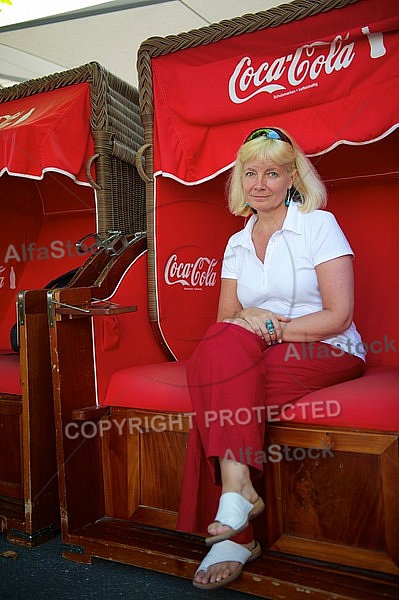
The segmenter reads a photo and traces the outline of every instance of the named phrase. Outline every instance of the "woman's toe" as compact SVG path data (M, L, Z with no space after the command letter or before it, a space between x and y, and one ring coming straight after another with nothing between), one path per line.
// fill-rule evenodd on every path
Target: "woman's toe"
M208 527L208 533L211 535L218 535L227 531L231 530L232 528L227 525L217 522L212 522Z

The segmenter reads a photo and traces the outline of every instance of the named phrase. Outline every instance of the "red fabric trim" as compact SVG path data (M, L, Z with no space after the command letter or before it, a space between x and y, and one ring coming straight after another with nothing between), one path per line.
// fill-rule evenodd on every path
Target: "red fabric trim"
M85 170L88 158L94 153L94 143L91 136L90 123L90 93L89 84L83 83L0 104L0 173L7 172L11 174L37 178L41 178L46 170L55 170L69 174L78 181L84 183L88 182Z

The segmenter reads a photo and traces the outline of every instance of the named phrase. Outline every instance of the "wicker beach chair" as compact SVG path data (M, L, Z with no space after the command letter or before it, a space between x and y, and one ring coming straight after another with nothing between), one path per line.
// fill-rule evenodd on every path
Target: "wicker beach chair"
M94 62L70 70L22 83L0 91L1 157L0 214L3 226L0 243L0 262L2 281L0 292L1 320L0 341L0 526L11 540L31 547L49 537L60 527L54 422L47 311L46 290L41 288L54 286L58 277L70 271L75 274L68 286L90 285L98 279L129 238L146 228L144 185L135 168L135 153L142 144L143 132L138 111L138 91ZM17 319L18 325L19 352L10 347L10 331ZM74 246L81 238L80 251Z

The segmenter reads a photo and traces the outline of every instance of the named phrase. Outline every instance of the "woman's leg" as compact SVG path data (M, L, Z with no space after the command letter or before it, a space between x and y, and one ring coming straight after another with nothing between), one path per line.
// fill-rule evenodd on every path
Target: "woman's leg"
M274 415L283 409L284 405L294 403L309 393L340 383L360 377L364 373L365 367L364 361L357 357L346 352L342 352L323 342L303 342L299 343L284 343L269 347L264 353L264 364L266 404L265 418L270 421Z
M264 423L267 418L267 407L272 405L276 407L297 401L309 392L360 376L365 368L362 361L348 354L337 355L337 351L323 343L295 344L284 344L267 347L260 338L236 325L217 324L210 331L206 344L201 344L200 349L188 366L188 378L199 437L214 481L221 480L221 492L236 491L253 503L257 496L250 477L254 470L262 471L262 465L254 464L256 453L263 450ZM197 575L196 581L203 584L225 578L237 568L235 561L226 563L220 562ZM253 531L251 526L233 539L239 543L249 546L253 543ZM212 522L207 529L212 535L221 533L227 529L222 523ZM226 456L233 456L234 460L226 460Z
M250 445L262 451L264 435L264 422L252 418L254 407L263 407L265 400L263 378L263 353L266 345L258 336L236 325L220 323L212 326L187 365L187 374L194 414L194 425L189 437L178 527L184 530L189 523L197 531L207 529L211 535L223 533L228 527L220 523L209 523L215 515L221 493L236 492L253 504L259 496L252 485L250 468L240 458L240 450ZM204 585L225 579L235 572L240 566L236 561L223 561L202 570L195 577L195 583ZM252 525L231 539L251 550L254 545ZM196 482L195 472L204 474L205 469L213 489L204 494L204 486ZM195 490L203 494L195 499ZM258 467L259 475L262 469Z
M220 483L220 473L218 457L248 464L261 472L261 468L250 461L242 460L243 449L250 445L257 449L261 450L263 446L265 421L256 417L264 405L265 401L263 353L266 347L265 342L255 334L237 325L226 323L216 323L209 328L206 335L190 359L187 363L187 377L194 416L194 422L207 458L212 478L216 483Z

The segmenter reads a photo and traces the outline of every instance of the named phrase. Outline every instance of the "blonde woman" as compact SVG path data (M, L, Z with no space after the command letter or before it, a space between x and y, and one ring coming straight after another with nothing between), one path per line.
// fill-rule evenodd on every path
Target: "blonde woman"
M262 550L255 540L251 521L263 511L265 505L256 490L256 479L261 476L265 460L264 433L271 405L282 410L312 391L361 376L364 370L361 339L353 322L353 253L346 238L333 215L325 210L326 200L325 188L313 166L296 143L284 130L265 126L250 133L240 148L229 182L229 207L232 214L249 217L244 228L229 239L224 254L217 323L211 326L187 364L187 376L195 416L188 444L178 526L183 531L198 532L207 531L206 544L212 547L194 575L194 585L205 590L224 586L238 577L245 563L258 557Z

